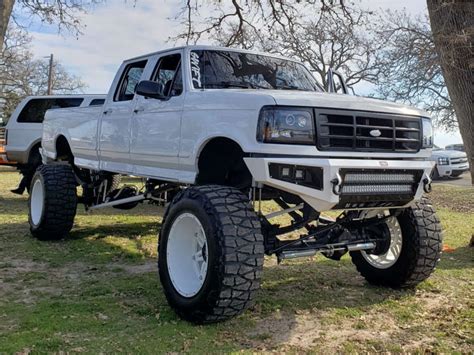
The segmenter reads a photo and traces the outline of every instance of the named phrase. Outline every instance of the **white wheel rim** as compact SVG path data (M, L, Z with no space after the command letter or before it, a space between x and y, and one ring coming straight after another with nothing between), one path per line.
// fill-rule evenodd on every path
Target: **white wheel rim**
M387 252L383 254L379 255L370 254L362 250L361 253L364 258L368 263L376 268L381 269L386 269L394 265L397 261L400 255L402 248L402 234L400 226L396 217L391 217L386 220L386 223L390 233L390 244Z
M30 201L30 208L31 220L34 225L38 225L41 219L43 213L44 203L44 194L42 182L39 178L34 183L31 194Z
M170 229L166 251L168 272L172 283L176 291L181 295L185 297L194 297L201 289L207 276L208 266L208 248L206 235L201 223L197 217L191 213L186 212L178 216L174 221Z

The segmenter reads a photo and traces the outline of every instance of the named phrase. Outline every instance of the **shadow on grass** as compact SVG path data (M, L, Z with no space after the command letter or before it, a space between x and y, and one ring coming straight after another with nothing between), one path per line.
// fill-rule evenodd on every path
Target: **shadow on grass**
M163 207L145 203L141 203L136 208L129 210L122 210L110 207L93 211L87 212L81 204L78 204L77 209L77 216L89 216L93 217L108 216L155 216L160 219L164 211L163 212ZM28 195L25 193L22 197L8 196L0 196L0 213L4 213L14 215L28 215Z
M60 286L66 290L75 290L82 287L81 302L95 301L96 297L108 297L107 304L122 304L128 315L133 314L135 324L145 323L151 328L160 326L153 316L161 312L161 320L179 321L168 306L160 286L150 271L156 272L156 238L161 224L147 220L142 222L108 222L91 226L81 222L73 229L68 238L57 242L28 242L27 237L21 238L22 248L34 249L33 254L38 260L48 260L50 267L59 266L60 273L79 275L77 279L66 279ZM294 338L301 324L301 313L309 312L315 327L325 321L331 321L331 317L337 316L339 321L345 318L353 319L388 301L397 301L414 295L414 290L396 290L370 286L358 274L348 258L339 262L331 261L319 257L295 262L286 262L277 266L271 257L265 265L262 286L256 300L256 306L237 319L210 329L234 333L238 348L254 349L271 337L272 347L285 343ZM6 224L7 229L12 235L20 230L27 232L27 224ZM466 247L449 255L461 256L464 266L469 252ZM86 283L87 275L98 273L96 284ZM126 315L118 308L116 320L125 322ZM439 268L460 267L454 264L441 263ZM120 270L112 274L107 268L118 266ZM193 327L187 327L182 331L194 334ZM140 265L152 266L141 271ZM100 276L104 269L107 274ZM89 271L95 267L98 271Z
M23 214L27 213L28 209L27 201L27 197L25 198L9 196L0 196L0 213L19 214Z
M21 247L29 250L30 255L43 262L48 262L48 268L68 277L51 281L58 284L62 291L72 293L75 304L90 307L77 312L85 317L98 312L115 314L116 328L125 331L130 318L135 326L145 325L150 332L154 329L163 329L159 322L169 321L182 324L168 306L156 277L156 255L150 255L150 246L156 253L156 236L160 227L159 223L146 221L133 223L110 223L90 226L78 224L66 239L56 242L39 242L30 237L25 236L18 238ZM389 300L398 300L414 293L410 290L401 291L368 286L348 260L344 258L340 263L319 258L276 265L273 258L267 260L263 276L262 287L256 298L256 306L237 319L205 330L211 334L216 331L223 334L232 332L236 350L243 348L253 349L263 343L266 334L271 334L275 346L286 342L295 335L301 323L300 312L318 310L312 317L325 316L326 312L344 317L352 317L364 314L370 307ZM192 327L186 324L180 331L192 338L196 336L196 330L203 331L200 327ZM71 312L69 303L59 300L56 306L65 312ZM68 319L71 328L83 326L80 316L77 321ZM19 224L8 224L9 231L18 230ZM173 325L166 330L173 336ZM45 310L43 315L43 322L49 313ZM3 253L9 248L7 240ZM47 337L53 334L46 332L43 336ZM154 316L161 313L159 321ZM43 307L50 306L46 300ZM21 225L22 230L26 230L25 225ZM140 266L151 266L144 269ZM20 254L18 258L26 257Z
M474 253L474 247L464 246L463 247L459 247L450 252L444 252L438 265L437 264L437 269L443 270L464 269L474 268L474 261L473 257Z
M272 259L268 260L265 267L261 289L256 300L256 306L252 311L247 312L247 316L273 319L276 310L290 311L285 316L290 323L294 314L303 311L316 309L321 311L330 310L338 310L344 314L362 313L372 306L390 300L396 300L413 295L415 291L410 289L398 290L386 288L369 286L357 272L351 262L347 258L339 262L326 260L321 257L316 260L312 260L276 265ZM75 229L70 236L70 241L76 241L80 240L94 248L99 248L126 258L136 258L138 253L142 258L155 264L156 256L151 257L136 236L153 234L157 235L161 224L148 222L146 223L134 223L119 225L115 224L92 227L85 226ZM127 239L135 243L136 250L131 251L129 247L121 245L111 245L105 238L109 236ZM153 246L156 249L156 239Z
M131 239L148 234L152 233L156 236L158 231L161 227L161 223L155 222L128 222L124 223L102 224L95 226L80 225L75 227L64 241L82 239L89 237L93 237L93 240L99 240L109 236Z

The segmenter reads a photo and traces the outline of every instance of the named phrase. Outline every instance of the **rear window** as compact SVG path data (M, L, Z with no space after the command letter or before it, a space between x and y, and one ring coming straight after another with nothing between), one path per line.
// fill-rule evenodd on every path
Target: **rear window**
M49 99L33 99L28 102L20 113L17 121L23 123L41 123L43 122L46 111L50 109L76 107L80 106L83 101L83 98L53 98Z
M105 99L94 99L90 102L89 106L100 106L104 104L105 103Z

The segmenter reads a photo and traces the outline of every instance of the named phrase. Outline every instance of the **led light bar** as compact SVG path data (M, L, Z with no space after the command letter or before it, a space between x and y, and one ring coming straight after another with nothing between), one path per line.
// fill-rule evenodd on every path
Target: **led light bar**
M412 185L393 184L395 185L381 184L383 185L344 185L342 188L341 194L409 194L413 193Z
M376 184L383 183L411 183L415 182L415 178L414 174L400 173L396 174L380 173L346 173L344 180L345 183L372 183Z

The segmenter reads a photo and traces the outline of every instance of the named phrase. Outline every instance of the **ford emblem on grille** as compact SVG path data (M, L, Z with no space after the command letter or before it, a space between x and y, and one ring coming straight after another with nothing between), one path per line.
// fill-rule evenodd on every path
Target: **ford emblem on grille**
M377 129L373 129L375 130L372 130L369 132L371 136L376 137L382 136L381 135L381 131Z

